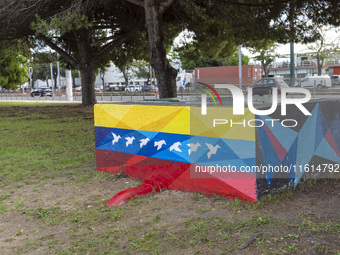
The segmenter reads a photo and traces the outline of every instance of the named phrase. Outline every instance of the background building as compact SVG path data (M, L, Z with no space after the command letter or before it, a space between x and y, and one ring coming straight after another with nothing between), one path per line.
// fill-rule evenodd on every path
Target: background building
M317 61L315 57L316 54L312 52L307 52L303 53L299 53L295 54L295 78L305 78L303 77L318 75L318 70ZM278 62L276 62L272 65L269 66L269 75L279 76L285 78L290 78L290 58L289 54L285 54L287 55L282 55L278 58ZM321 72L321 75L340 75L340 56L335 54L330 58L325 59Z

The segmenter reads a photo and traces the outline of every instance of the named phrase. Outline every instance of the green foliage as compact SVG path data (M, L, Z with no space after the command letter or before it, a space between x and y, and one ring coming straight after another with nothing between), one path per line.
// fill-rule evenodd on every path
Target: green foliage
M318 40L308 46L308 49L312 51L314 53L310 55L317 60L318 70L318 75L321 75L321 70L324 64L325 60L325 59L329 58L335 54L339 56L340 50L339 51L340 44L339 42L340 36L337 36L337 38L331 41L327 40L326 34L329 29L323 29L317 26L316 30L319 31L320 36Z
M150 78L150 70L151 68L149 63L144 60L139 60L141 61L134 61L132 64L132 71L135 77L139 78L140 79L144 79L142 78L149 80Z
M32 59L30 62L30 66L33 67L33 72L32 79L35 81L39 79L44 81L48 79L50 79L51 72L50 68L50 64L52 61L53 65L53 73L55 80L57 77L57 60L58 62L57 54L56 52L36 51L32 53ZM62 61L60 61L60 70L61 76L65 76L65 63ZM78 76L78 72L76 72L77 78Z
M57 35L59 36L74 30L78 30L83 28L87 29L93 26L93 24L86 15L78 13L65 12L62 16L56 16L51 18L47 20L42 19L37 13L36 16L36 21L31 23L31 28L38 34L43 34L49 36L47 37L52 37Z
M228 66L235 66L239 64L238 54L237 52L235 53L226 59L225 65ZM250 58L247 56L241 53L241 59L242 65L248 65L249 63Z
M53 210L49 210L40 208L36 210L36 213L39 218L44 218L48 216L49 214L53 213Z
M33 54L33 58L31 63L33 68L33 72L32 79L35 80L39 79L45 81L45 80L50 78L50 64L51 60L50 55L48 52L36 52Z
M230 2L213 0L209 1L195 1L177 0L179 1L153 1L154 7L162 2L161 7L164 11L155 22L162 24L161 43L148 45L146 29L145 9L139 5L145 1L117 1L113 4L108 1L80 1L76 3L72 1L53 1L48 4L43 1L38 1L34 4L27 3L24 12L21 4L13 5L17 8L8 12L8 4L6 0L0 7L3 12L0 21L0 35L7 35L8 29L3 29L13 22L13 27L10 32L19 36L33 34L56 50L64 53L63 57L75 68L87 73L94 73L88 69L97 69L111 61L123 71L136 59L146 59L150 45L155 45L154 49L162 51L169 49L175 37L181 32L185 30L193 32L193 40L191 46L184 46L184 50L190 53L195 61L201 60L200 65L219 65L221 60L234 55L237 46L256 41L267 40L274 40L281 43L292 42L309 42L318 39L320 34L316 31L313 23L339 25L339 8L336 1L275 1L271 0L251 1L242 1L238 0ZM92 88L89 84L94 80L91 76L85 83L84 88ZM88 98L84 104L88 104L93 98ZM198 66L191 63L188 67ZM208 58L202 61L202 56ZM152 65L158 62L153 60ZM213 63L207 63L212 59Z
M195 52L186 51L186 50L182 48L182 50L178 48L179 52L178 53L181 60L182 68L185 69L193 69L199 67L223 66L235 66L239 64L238 56L238 52L236 50L232 55L226 56L220 56L215 58L211 58L204 56L199 50L193 51ZM249 57L243 54L241 54L242 65L248 65L249 61Z
M27 81L29 77L28 73L28 69L26 65L27 60L16 47L17 45L7 47L3 47L0 51L0 86L6 89L16 88L17 86L21 85Z
M268 75L268 72L267 67L274 62L276 57L279 55L275 53L275 51L278 46L274 41L264 39L259 41L258 41L251 44L250 47L252 47L251 52L251 53L256 54L253 58L258 61L260 61L262 66L265 73L265 77L269 76Z
M40 63L42 64L37 64L33 65L33 72L32 76L33 80L42 80L44 81L50 78L50 68L49 63Z

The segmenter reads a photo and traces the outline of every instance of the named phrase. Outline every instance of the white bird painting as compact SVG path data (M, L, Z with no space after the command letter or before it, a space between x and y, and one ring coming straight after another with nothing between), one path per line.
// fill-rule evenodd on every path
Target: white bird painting
M190 144L186 144L191 148L188 150L189 155L193 152L197 151L198 147L201 147L200 143L195 143L197 144L191 143Z
M127 140L126 145L127 148L130 144L132 144L135 139L135 137L126 137L125 139Z
M205 143L208 148L209 148L209 152L207 154L208 160L211 156L212 155L213 155L217 153L218 148L222 148L218 145L214 146L211 144Z
M112 145L113 145L117 142L118 142L121 137L120 135L116 135L115 133L111 132L113 136Z
M146 139L141 139L140 142L140 148L141 148L147 144L150 140L149 138L144 138Z
M156 147L157 145L157 151L161 149L164 143L165 146L166 144L165 140L161 140L161 141L154 142L154 146Z
M178 147L182 144L179 142L174 143L171 147L170 145L170 151L174 150L180 152L182 152L180 148Z

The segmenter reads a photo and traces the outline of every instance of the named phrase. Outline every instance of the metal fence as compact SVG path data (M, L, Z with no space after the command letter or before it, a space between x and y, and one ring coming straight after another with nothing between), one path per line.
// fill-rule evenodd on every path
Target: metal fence
M335 80L328 78L327 83L325 79L315 79L315 77L296 78L292 80L288 78L281 78L289 87L302 87L310 90L314 96L316 94L327 94L332 93L339 94L340 90L340 81ZM127 92L121 91L115 92L97 92L96 95L97 102L128 102L150 100L156 100L160 98L157 92ZM54 91L53 96L49 97L30 96L29 92L25 91L26 93L9 91L2 91L0 94L0 100L44 101L68 101L65 91ZM185 89L177 92L179 97L192 96L198 93L194 86L185 87ZM242 90L246 93L248 87L255 84L258 80L249 81L245 78L246 82L242 83ZM81 92L73 92L72 102L81 102L82 100ZM238 84L231 83L231 80L223 80L222 84L229 84L239 86ZM230 95L230 92L226 93Z
M138 93L122 92L104 92L100 93L96 93L96 97L98 102L111 101L111 102L118 101L134 101L147 100L158 99L159 95L156 93L150 93L142 92ZM68 101L66 94L62 93L54 93L53 96L36 96L32 97L29 93L21 93L15 92L5 91L0 93L0 100L12 100L19 101L17 100L28 101ZM82 97L81 93L73 93L72 101L77 102L82 102Z

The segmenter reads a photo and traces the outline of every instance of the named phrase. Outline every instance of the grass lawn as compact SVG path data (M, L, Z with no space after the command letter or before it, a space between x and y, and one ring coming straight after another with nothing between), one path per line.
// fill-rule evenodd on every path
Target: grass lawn
M340 184L338 180L321 180L317 182L310 182L293 191L287 191L279 196L273 196L257 204L236 200L230 200L219 197L209 197L196 193L187 193L176 191L165 191L137 198L119 207L107 207L106 204L111 197L122 190L139 185L140 181L96 171L93 114L93 108L74 104L67 105L35 103L0 103L0 250L0 254L176 254L340 254Z

